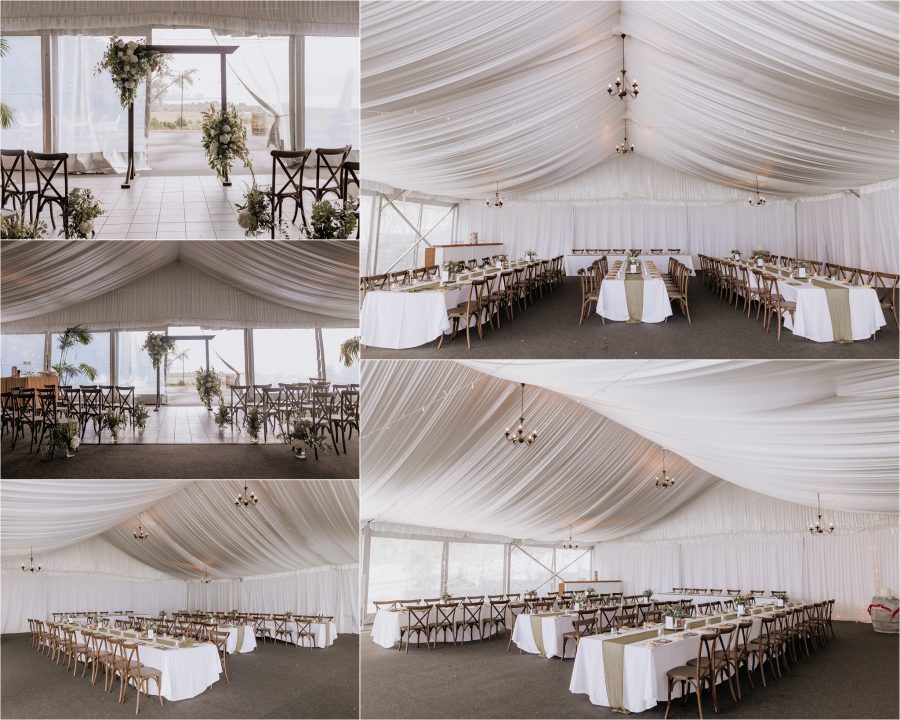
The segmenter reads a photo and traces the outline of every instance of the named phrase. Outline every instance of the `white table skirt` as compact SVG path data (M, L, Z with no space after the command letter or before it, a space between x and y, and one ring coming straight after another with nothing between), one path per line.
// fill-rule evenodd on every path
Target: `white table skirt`
M416 292L397 290L367 291L361 311L360 341L363 345L393 349L402 349L421 346L435 340L443 334L449 334L453 328L446 312L469 299L471 284L464 281L460 287L444 291L438 290L423 290ZM485 293L495 290L499 281L499 271L492 270L477 275L498 274L492 285L485 288ZM475 325L476 320L473 316L470 320L470 325Z
M309 631L313 633L315 638L314 647L321 648L327 647L333 644L337 636L336 623L310 622ZM305 644L309 648L309 640L305 639L300 643L297 623L293 621L287 621L286 628L290 634L290 641L294 644ZM275 637L275 624L274 620L266 620L263 626L270 630L270 637Z
M641 260L655 262L662 272L667 272L669 258L674 257L690 269L691 275L696 275L692 261L692 256L688 254L680 254L674 255L665 253L659 255L647 254L639 256ZM565 260L566 276L577 276L579 269L587 269L596 260L604 255L566 255ZM629 256L606 254L610 267L616 260L623 260Z
M703 628L695 628L696 636L676 640L664 645L652 647L649 643L652 638L625 646L623 656L623 702L626 709L632 712L641 712L655 707L658 701L666 702L667 696L667 670L686 664L688 660L697 657L700 643L699 631ZM570 692L577 694L587 694L592 704L609 707L604 671L602 642L614 636L608 633L582 638L579 644L570 684ZM746 615L739 619L753 619L748 638L754 639L759 635L761 624L761 615ZM681 697L680 684L673 686L672 698ZM622 634L618 637L646 632L644 627ZM728 624L736 624L737 620L730 620Z
M665 283L662 279L645 277L643 287L643 299L642 322L649 323L655 323L664 321L673 314ZM606 278L602 281L596 313L606 318L615 321L627 321L629 316L624 284L626 280L615 278Z
M796 303L794 318L788 313L784 313L784 326L795 335L819 342L834 342L833 328L825 289L802 280L795 280L785 277L778 277L778 290L786 301ZM870 287L851 285L839 282L838 285L849 289L849 296L851 331L853 340L866 340L886 324L881 306L875 289ZM759 289L758 277L751 272L749 278L754 287Z
M573 622L578 619L577 613L570 615L561 615L541 618L541 634L545 658L559 657L562 651L563 641L563 634L573 630ZM540 654L540 649L535 641L532 623L532 615L522 613L517 616L512 636L512 640L519 649L530 654ZM575 657L576 645L574 641L567 644L565 657Z
M372 641L380 646L391 650L401 638L401 628L405 628L409 622L406 610L397 611L378 609L376 613L372 629ZM460 637L458 633L456 639L466 642L480 639L480 633L467 628ZM446 633L438 632L436 638L437 642L453 642L453 635L452 630ZM482 619L490 617L490 604L485 604L482 608L481 615ZM463 610L460 606L454 614L454 620L463 621ZM492 626L485 637L496 632L496 627ZM435 619L435 611L432 611L432 619ZM432 641L436 636L432 634ZM424 635L420 638L424 642Z
M184 700L197 696L218 680L221 672L221 664L216 646L211 643L203 643L190 648L169 648L163 649L141 644L138 651L140 662L145 665L161 671L162 684L161 695L166 699L172 701ZM151 696L157 693L157 681L151 679L149 683ZM84 642L81 632L77 631L78 642ZM126 638L130 643L135 640Z
M229 654L250 652L256 649L257 644L255 634L255 630L253 625L245 625L243 640L241 647L237 648L238 627L228 626L219 626L218 630L228 632L229 637L226 642L226 649Z

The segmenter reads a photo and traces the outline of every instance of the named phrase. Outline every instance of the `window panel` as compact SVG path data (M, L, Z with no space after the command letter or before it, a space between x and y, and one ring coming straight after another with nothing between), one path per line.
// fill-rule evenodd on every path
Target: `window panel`
M347 328L345 329L322 329L323 350L325 359L326 378L333 384L344 384L359 383L359 360L355 361L351 367L345 367L340 360L340 345L346 340L359 335L359 328Z
M143 344L147 334L146 330L139 331L123 331L118 333L117 346L117 384L121 386L134 386L137 395L155 395L156 389L156 373L146 351L140 349ZM164 392L164 385L160 388Z
M43 356L44 350L45 334L5 334L0 337L0 368L2 368L2 376L7 377L11 376L11 369L14 365L22 374L43 372L44 361Z
M556 549L556 570L560 573L560 577L564 580L589 580L591 577L591 553L589 548L584 548L580 549Z
M414 253L411 249L416 240L416 234L412 227L418 227L420 206L418 203L403 202L398 200L391 205L384 206L382 212L379 238L378 242L377 273L387 272L389 267L396 271L412 268L415 262Z
M393 538L373 537L371 541L368 586L368 612L375 612L374 601L397 599L420 599L438 597L441 592L441 574L443 542Z
M254 363L254 384L267 384L309 382L309 377L318 377L315 331L311 329L257 329L253 331Z
M304 138L306 147L314 149L318 147L335 148L350 144L357 150L359 146L359 37L325 37L307 36L304 41L305 51L304 65L305 109Z
M77 344L66 351L66 365L77 366L83 363L95 369L96 377L92 379L80 372L65 378L60 378L60 384L66 384L76 386L83 384L94 384L99 385L110 384L110 334L106 332L94 332L92 341L86 346ZM51 338L51 364L59 363L61 355L59 345L61 334L55 332Z
M535 558L533 559L516 548L512 550L510 561L510 593L523 593L534 589L541 594L553 591L557 588L556 580L550 578L551 572L546 569L539 562L548 567L553 567L553 548L541 547L523 547L525 551Z
M12 126L3 130L3 147L27 149L37 151L43 150L43 119L41 38L36 36L3 36L8 43L9 51L0 63L0 81L3 103L9 106L15 115Z
M504 582L503 574L505 545L499 544L469 543L456 543L449 543L447 591L454 596L465 595L498 594L503 592Z

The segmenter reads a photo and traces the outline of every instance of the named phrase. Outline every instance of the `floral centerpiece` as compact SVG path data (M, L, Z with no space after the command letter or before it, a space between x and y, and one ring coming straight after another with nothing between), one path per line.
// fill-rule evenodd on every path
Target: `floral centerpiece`
M783 607L788 601L788 594L785 592L773 592L772 595L778 602L777 603L778 607Z
M312 419L303 413L289 421L290 430L276 435L282 442L290 444L295 458L306 459L306 448L327 452L328 447L323 437L316 434Z
M255 444L259 442L259 432L262 427L262 420L258 406L251 406L246 413L246 425L251 438L251 442Z
M530 261L534 261L537 257L537 253L533 250L529 249L524 252L524 258Z
M665 627L670 628L681 627L684 623L684 619L686 616L686 612L684 608L681 604L670 604L665 606L663 614L665 618Z
M449 592L445 590L441 593L440 597L443 603L449 603L450 600L452 596Z
M146 428L146 424L149 418L149 413L144 403L140 401L138 401L135 406L133 414L133 420L135 425L140 431L144 431Z
M348 239L356 229L357 221L356 213L358 209L358 202L324 199L313 203L310 219L310 227L304 230L304 234L311 239Z
M646 598L648 600L652 597L653 593L653 590L649 588L646 589L641 592L641 596Z
M111 433L113 445L118 442L120 428L122 428L127 422L126 418L121 414L110 408L100 419L100 432L104 429L109 429Z
M220 430L224 430L225 425L232 423L232 414L230 409L220 402L220 403L214 416L214 421Z
M452 279L455 275L464 271L465 269L465 262L448 260L442 263L441 268L441 280L446 282Z
M257 237L263 234L271 234L274 225L275 230L286 240L290 237L287 231L287 224L282 220L276 220L272 209L271 194L271 188L260 189L255 182L244 194L244 202L234 204L238 211L238 224L244 231L245 237Z
M57 450L64 450L66 457L72 457L77 451L80 444L79 431L79 424L77 418L63 417L58 420L56 424L50 426L49 442L44 452L48 460L54 457Z
M739 614L742 614L747 606L751 604L750 599L746 596L741 594L737 594L731 597L734 605Z
M629 256L631 261L635 261L639 258L641 254L641 250L639 249L632 249L630 250L629 251Z
M211 104L209 109L203 113L201 126L202 134L202 145L206 151L209 164L220 179L227 180L229 170L236 160L240 160L245 166L252 169L247 142L246 130L234 104L230 105L224 110L220 110Z
M64 217L64 228L59 232L69 238L84 239L94 236L94 220L104 214L103 208L90 189L76 188L70 191L67 200L67 211Z
M24 211L19 211L18 213L3 218L0 224L0 238L5 239L42 239L46 237L48 230L47 223L36 219L33 223L25 220Z
M738 260L741 258L741 254L739 250L737 249L732 249L731 252L733 259Z
M219 397L221 400L221 384L219 376L214 369L204 370L199 368L195 374L195 384L199 396L208 411L212 411L211 404L214 397Z
M148 48L146 42L126 41L114 35L110 40L104 52L102 59L95 68L95 75L104 70L108 71L119 94L121 106L126 109L133 105L136 98L138 85L149 78L153 73L165 71L165 57L162 53Z

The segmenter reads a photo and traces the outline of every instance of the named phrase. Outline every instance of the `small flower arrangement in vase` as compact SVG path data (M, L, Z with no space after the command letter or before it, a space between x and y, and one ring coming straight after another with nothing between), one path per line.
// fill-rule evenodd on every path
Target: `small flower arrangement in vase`
M772 596L776 599L776 605L779 607L784 607L788 600L788 594L785 592L773 592Z
M252 444L259 444L259 433L262 427L262 420L258 406L252 406L247 410L246 417L246 424L248 432L250 435Z
M247 167L252 169L247 142L246 129L235 105L231 104L227 108L220 110L212 104L202 115L202 144L206 152L209 165L223 182L227 183L229 170L236 160L240 160Z
M751 256L755 263L757 267L764 267L765 258L769 256L769 252L761 248L758 248L753 251Z
M232 423L232 414L230 409L220 402L220 403L214 416L214 420L219 429L220 432L224 432L225 425Z
M271 234L273 227L283 239L290 239L286 223L282 220L276 220L271 205L271 187L261 189L255 182L244 194L244 203L235 203L238 212L238 223L243 230L245 237L257 237L263 234Z
M63 417L58 420L56 424L51 426L48 446L44 450L45 457L50 460L54 457L57 450L63 450L67 458L73 457L77 451L80 444L79 429L79 424L77 418Z
M649 601L653 594L653 590L649 588L642 591L641 596L646 598Z
M743 615L746 611L746 607L750 604L747 596L741 594L733 595L733 602L736 610L739 615Z
M354 233L357 223L356 213L358 209L358 202L324 199L313 203L310 219L310 227L304 229L304 235L310 239L347 239Z
M740 260L741 258L741 254L739 250L737 249L732 249L731 252L732 258L735 260Z
M111 434L112 442L114 444L118 443L120 429L128 422L124 416L113 410L109 410L100 418L100 432L104 429L109 429Z
M807 265L806 261L798 260L795 264L796 271L798 278L806 278L807 274Z
M69 238L86 239L94 236L94 220L104 214L103 208L90 189L76 188L70 191L68 197L67 212L64 218L64 228L58 233Z
M198 369L195 374L195 383L198 394L201 400L208 411L212 411L211 404L214 397L221 397L221 381L215 369L206 370Z
M290 444L294 456L299 459L306 459L306 448L327 452L328 447L323 437L316 434L311 418L301 414L288 423L291 430L276 435L282 442Z
M681 604L669 604L664 608L665 626L668 629L672 629L684 627L685 610Z
M449 260L443 262L441 266L441 282L447 282L455 279L455 275L464 271L465 269L465 264L460 261L455 261Z
M146 428L146 424L149 418L149 413L144 403L139 401L135 406L133 416L135 425L142 433Z
M537 253L533 250L528 249L524 253L524 258L529 261L533 262L537 257Z

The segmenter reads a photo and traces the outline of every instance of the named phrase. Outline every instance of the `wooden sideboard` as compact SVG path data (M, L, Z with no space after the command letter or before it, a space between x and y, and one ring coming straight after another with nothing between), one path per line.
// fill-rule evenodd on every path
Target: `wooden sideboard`
M425 248L425 266L440 265L446 261L466 261L472 259L479 260L484 257L502 254L505 253L503 243L463 243L458 244L436 245Z
M42 389L46 385L53 385L55 386L59 384L58 377L55 373L41 373L15 377L4 377L0 378L0 388L4 394L15 388Z

